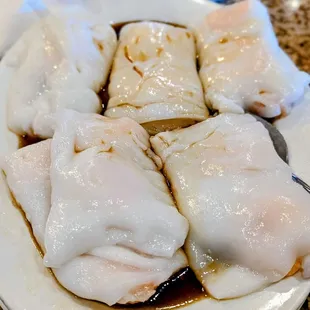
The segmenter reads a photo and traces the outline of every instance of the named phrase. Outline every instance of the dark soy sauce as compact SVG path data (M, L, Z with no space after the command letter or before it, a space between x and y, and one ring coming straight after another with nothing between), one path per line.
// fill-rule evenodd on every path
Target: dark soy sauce
M101 114L104 115L105 111L106 111L109 99L108 86L109 82L99 91L98 95L101 101L102 105L102 110ZM110 79L110 74L109 77Z
M173 275L170 279L159 286L156 292L147 302L129 306L114 306L113 309L128 309L132 308L137 309L146 310L150 309L173 308L187 305L191 303L199 300L203 297L206 297L206 294L201 285L190 268L186 268Z
M43 139L37 137L33 137L26 135L22 136L20 136L19 139L19 146L17 147L21 148L37 143L43 140Z

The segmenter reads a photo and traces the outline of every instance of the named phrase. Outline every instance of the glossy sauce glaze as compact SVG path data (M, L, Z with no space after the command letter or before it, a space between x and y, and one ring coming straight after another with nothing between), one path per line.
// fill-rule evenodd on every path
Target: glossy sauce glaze
M102 105L102 109L103 107L101 114L104 115L105 111L106 111L109 100L108 86L109 82L99 91L98 96L100 98ZM110 77L110 74L109 75Z

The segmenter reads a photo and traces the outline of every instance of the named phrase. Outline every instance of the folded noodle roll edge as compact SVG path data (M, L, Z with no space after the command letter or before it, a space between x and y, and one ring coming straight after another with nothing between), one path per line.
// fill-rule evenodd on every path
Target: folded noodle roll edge
M219 300L243 296L263 288L299 271L303 271L303 277L309 277L309 265L310 237L308 233L310 226L310 214L308 193L300 186L292 181L292 169L280 159L274 148L268 132L260 122L250 115L222 114L188 128L158 134L151 138L151 144L156 154L160 156L163 162L163 170L169 181L180 212L189 220L190 232L185 245L185 251L189 260L189 264L208 293Z
M42 249L46 265L50 266L61 285L80 297L104 302L110 305L117 303L134 303L146 301L154 294L158 285L169 279L172 274L187 266L187 259L181 249L188 231L188 221L177 212L163 176L159 173L156 165L147 153L160 164L160 160L151 152L147 132L131 119L112 120L96 114L81 114L77 112L65 110L60 113L53 139L40 142L23 148L7 157L3 168L6 174L9 187L17 201L21 206L32 226L34 234ZM118 190L124 186L128 186L122 191ZM118 167L124 168L125 174ZM149 193L142 196L141 192Z

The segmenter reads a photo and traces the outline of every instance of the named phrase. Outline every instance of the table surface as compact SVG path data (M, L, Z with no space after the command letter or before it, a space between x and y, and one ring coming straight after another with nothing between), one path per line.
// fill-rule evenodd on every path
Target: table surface
M268 6L275 31L281 46L290 56L301 70L310 73L310 0L261 0Z

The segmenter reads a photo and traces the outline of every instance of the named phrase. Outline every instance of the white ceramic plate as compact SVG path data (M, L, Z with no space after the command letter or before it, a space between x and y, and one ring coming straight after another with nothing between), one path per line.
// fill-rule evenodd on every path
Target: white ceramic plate
M7 186L2 176L0 179L0 286L0 304L4 309L17 310L67 310L108 309L108 307L79 299L73 296L60 287L46 268L42 265L42 260L34 245L22 215L12 204ZM218 7L216 4L202 0L86 0L90 10L98 11L102 9L102 18L109 22L118 23L133 20L140 20L147 19L171 22L186 25L193 25L210 11ZM297 276L284 280L260 292L238 299L219 302L211 299L207 299L185 306L193 310L272 310L298 310L310 291L310 281L306 281ZM6 115L5 106L7 91L12 73L5 65L5 59L0 64L0 154L3 155L18 148L18 140L12 133L8 132L6 125Z

